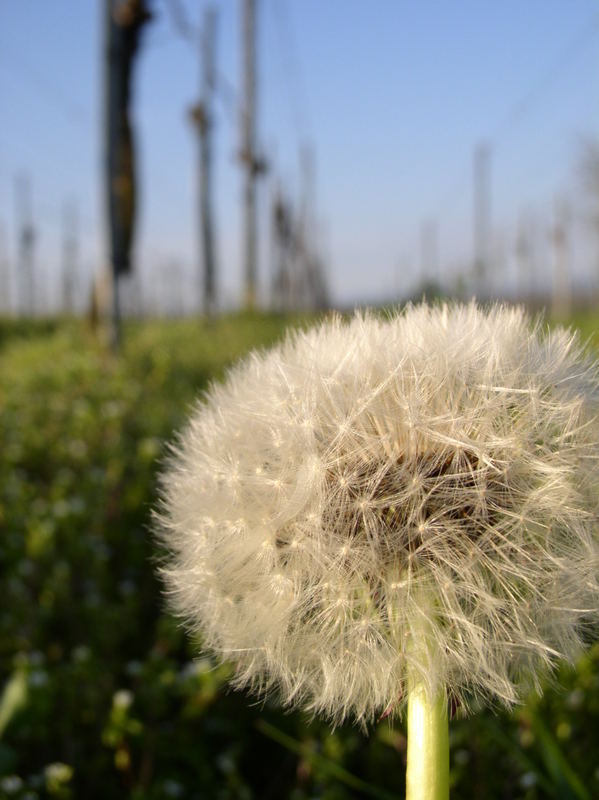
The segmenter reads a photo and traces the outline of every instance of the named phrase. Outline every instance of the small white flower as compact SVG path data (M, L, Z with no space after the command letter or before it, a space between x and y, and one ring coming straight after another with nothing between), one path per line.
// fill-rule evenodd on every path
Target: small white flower
M113 706L119 709L126 710L130 707L133 702L133 694L130 690L122 689L114 693L113 698Z
M40 688L44 686L49 682L48 674L45 670L37 669L32 671L29 675L29 685L33 688Z
M497 307L487 311L471 306L412 307L389 319L357 314L348 324L336 318L311 331L296 334L265 354L254 354L231 371L223 385L213 385L180 438L162 480L163 502L158 532L168 551L163 571L172 606L217 654L236 663L235 684L262 692L276 687L284 701L340 720L349 715L363 722L390 708L401 713L407 696L406 675L416 675L433 697L442 685L465 708L473 697L513 704L527 681L537 685L542 669L578 655L583 624L598 617L599 391L598 374L571 332L533 327L522 310Z
M171 779L166 779L163 784L163 792L166 797L175 798L183 797L185 790L183 785Z
M19 776L15 775L8 775L0 780L0 789L5 793L9 795L11 794L15 794L20 791L23 785L23 781Z
M143 669L143 665L140 661L132 660L128 661L125 667L127 674L132 677L136 677L140 675Z
M87 645L79 645L72 649L71 657L77 664L82 664L88 661L92 655L91 650Z
M195 679L211 671L215 667L209 658L201 658L200 659L186 663L184 667L181 670L179 674L180 679L184 681L191 679Z
M56 788L63 784L68 783L71 779L73 774L73 770L71 766L61 762L55 762L47 765L44 769L44 777L48 788Z

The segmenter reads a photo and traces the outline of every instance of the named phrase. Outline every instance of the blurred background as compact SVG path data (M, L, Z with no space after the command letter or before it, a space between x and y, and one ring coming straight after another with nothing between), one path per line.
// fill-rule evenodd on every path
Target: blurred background
M290 327L309 324L325 313L367 305L385 310L422 297L514 301L578 327L594 348L599 320L599 11L595 0L460 3L345 0L98 0L91 2L25 0L0 3L0 589L0 798L290 798L294 800L403 797L406 741L401 723L382 720L366 734L349 726L337 729L227 690L228 669L202 657L166 612L155 570L158 554L150 533L160 459L198 392L252 347L272 344ZM453 798L599 798L599 645L594 644L576 667L562 668L558 682L511 714L486 712L451 723Z
M110 268L110 217L106 203L107 180L125 197L114 213L128 219L131 253L122 264L124 313L149 316L196 314L209 302L217 311L253 305L263 309L384 304L431 292L528 300L533 304L590 305L599 289L599 24L595 2L418 3L262 0L213 4L178 0L115 3L117 19L109 26L106 3L4 3L1 10L0 90L5 110L0 134L0 293L3 313L43 316L87 311L92 288ZM203 277L205 261L214 275L207 299Z

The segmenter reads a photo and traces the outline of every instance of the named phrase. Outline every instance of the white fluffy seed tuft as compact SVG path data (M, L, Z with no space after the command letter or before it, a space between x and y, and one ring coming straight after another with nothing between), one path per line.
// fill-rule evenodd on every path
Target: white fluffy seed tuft
M402 713L407 695L407 674L418 675L432 695L442 686L465 708L475 699L512 705L546 668L578 655L585 626L599 618L599 603L599 382L596 369L571 332L533 327L523 311L497 306L486 312L474 306L410 307L389 319L357 314L348 324L337 317L308 332L296 333L266 354L254 354L230 371L224 384L213 386L181 435L162 479L162 505L157 528L167 551L163 571L172 606L209 648L236 665L234 684L262 693L276 688L284 702L340 721L349 716L363 723L386 711Z

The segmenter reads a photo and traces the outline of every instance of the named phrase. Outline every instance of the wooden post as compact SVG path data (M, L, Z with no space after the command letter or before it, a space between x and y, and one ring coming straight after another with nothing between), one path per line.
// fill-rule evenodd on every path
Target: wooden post
M15 195L18 230L18 264L16 309L18 314L34 316L37 307L35 286L34 265L35 230L33 225L31 195L31 183L29 173L20 173L15 180Z
M213 167L212 154L213 98L215 83L215 50L217 11L212 5L205 8L203 25L200 34L201 64L201 98L199 103L192 108L191 113L192 120L197 130L199 142L199 158L198 185L200 236L200 259L199 282L201 289L202 304L205 315L211 316L216 311L216 278L213 213L212 206L212 173Z
M490 228L491 224L490 191L490 173L491 151L490 146L483 142L478 145L475 151L474 159L474 271L475 291L479 299L484 299L484 295L488 292L487 281L490 264Z
M62 303L62 311L69 315L73 314L75 310L75 298L77 274L77 264L78 242L77 209L73 202L66 202L63 209L62 278L62 288L63 292Z
M5 228L1 220L0 222L0 312L6 316L10 316L12 311L11 292L11 277L10 264L8 257L6 246Z
M131 81L133 65L138 52L141 29L152 18L144 0L105 0L105 166L105 182L108 211L108 235L112 284L112 322L111 341L113 349L117 350L120 346L121 332L121 319L119 289L120 276L131 272L131 248L134 234L136 203L134 144L130 114L132 90Z
M257 296L257 220L256 197L256 178L267 169L264 161L258 157L256 150L256 126L255 122L256 108L256 65L255 30L256 0L243 0L243 72L244 102L242 116L242 143L240 159L245 169L245 180L243 194L244 216L244 226L243 239L244 245L245 307L249 310L255 308Z
M552 311L555 318L562 320L567 319L571 312L571 280L568 253L568 233L570 218L568 204L564 198L556 198L554 212L555 216L553 228L554 264L554 275L552 299Z

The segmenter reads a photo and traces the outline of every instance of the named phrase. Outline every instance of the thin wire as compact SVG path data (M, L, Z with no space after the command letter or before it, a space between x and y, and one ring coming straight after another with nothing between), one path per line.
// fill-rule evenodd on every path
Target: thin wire
M292 115L299 140L307 138L307 132L309 128L306 102L297 47L286 0L273 0L270 5L278 34L279 46L279 56L283 72L288 88L287 94L290 102Z
M192 23L181 0L164 0L167 9L175 32L182 41L195 52L201 44L204 33L199 26ZM238 122L241 112L241 103L238 92L233 83L217 68L215 72L215 93L225 109L229 122L235 126Z
M595 14L589 21L568 43L564 49L555 60L548 67L538 80L521 100L513 104L503 121L499 123L494 133L490 138L495 146L498 140L504 137L529 111L542 95L561 75L563 68L570 66L584 51L585 46L591 42L599 31L599 15Z
M584 51L599 31L599 15L595 14L577 33L549 66L537 81L522 98L511 106L502 121L498 123L493 134L485 138L485 143L495 152L498 145L526 115L547 89L561 76L563 69L575 61ZM438 212L439 216L445 217L450 207L453 211L457 206L456 200L464 185L468 183L471 175L471 167L463 170L443 196Z
M200 34L199 28L191 23L184 5L178 0L164 0L172 24L178 36L196 49Z

